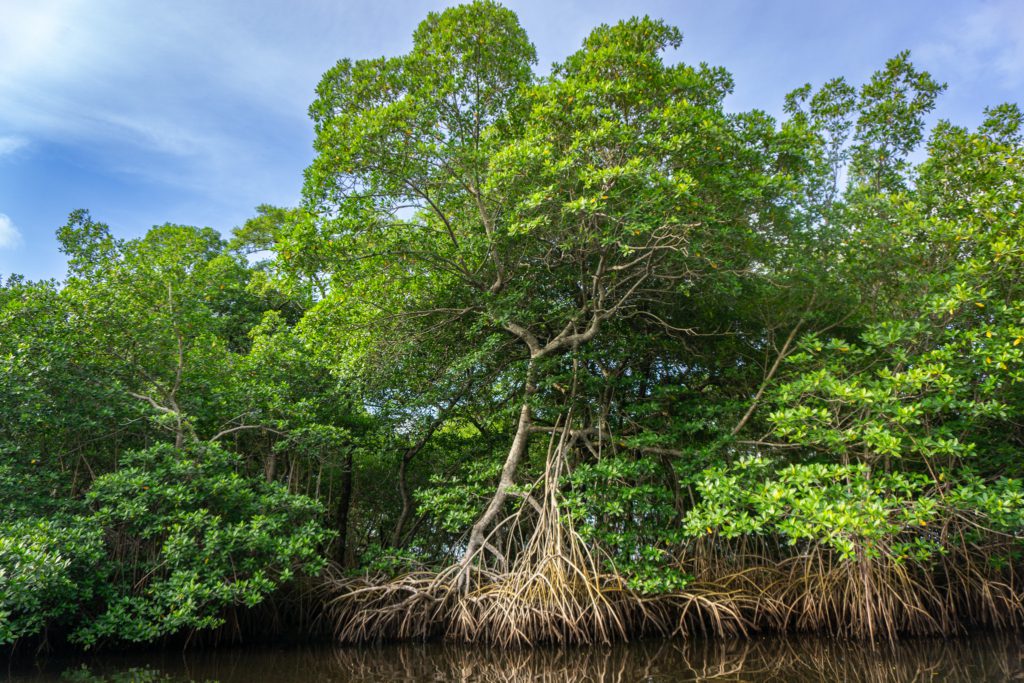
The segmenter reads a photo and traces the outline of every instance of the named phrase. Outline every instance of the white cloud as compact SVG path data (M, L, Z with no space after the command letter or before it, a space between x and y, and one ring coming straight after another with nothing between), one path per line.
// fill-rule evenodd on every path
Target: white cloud
M1000 2L984 5L969 16L964 31L964 47L976 58L982 59L987 58L995 72L1003 79L1005 84L1012 86L1024 82L1024 5L1015 0L1004 0Z
M990 78L1009 90L1024 83L1024 4L1018 0L993 0L975 4L956 20L949 23L950 28L943 39L925 44L917 52L923 57L941 62L944 67L974 78Z
M0 136L0 157L11 154L27 146L28 142L25 138L14 136Z
M0 213L0 249L13 249L19 247L23 242L21 233L10 217L5 214Z
M274 201L295 201L297 197L279 198L282 181L272 170L308 146L307 107L320 74L343 52L331 41L311 38L297 26L319 26L320 33L331 33L331 24L312 20L331 14L332 3L298 12L262 8L255 12L246 0L177 0L173 3L140 3L135 0L0 0L0 157L16 148L15 141L1 136L15 131L41 146L54 143L84 151L96 168L185 189L219 202L249 202L253 193ZM297 169L289 169L291 193L295 193L301 180Z

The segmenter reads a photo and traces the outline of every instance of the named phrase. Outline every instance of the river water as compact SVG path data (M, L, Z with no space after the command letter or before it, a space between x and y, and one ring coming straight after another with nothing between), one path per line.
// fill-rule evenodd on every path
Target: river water
M246 648L122 655L98 655L75 659L45 658L39 664L10 668L0 676L19 683L125 683L204 682L329 683L415 681L455 681L560 683L591 682L636 683L646 681L854 682L911 681L980 683L990 681L1024 681L1024 638L985 636L947 640L935 639L908 640L892 646L813 638L761 638L740 641L660 640L602 647L544 648L508 650L438 644L413 644L354 647Z

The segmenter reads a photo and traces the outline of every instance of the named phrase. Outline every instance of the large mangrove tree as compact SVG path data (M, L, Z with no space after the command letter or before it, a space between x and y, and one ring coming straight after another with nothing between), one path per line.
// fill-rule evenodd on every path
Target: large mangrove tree
M729 109L732 79L723 68L678 62L679 30L647 17L596 28L564 62L538 70L534 49L512 11L483 0L428 15L404 56L339 62L325 73L309 111L317 137L299 207L263 207L227 241L212 230L166 225L124 241L80 211L58 232L70 265L63 284L9 280L0 291L0 643L52 633L86 645L107 640L143 641L228 624L241 634L244 610L266 604L328 616L342 640L436 636L509 642L609 640L640 633L818 630L875 638L911 633L951 633L971 624L1013 628L1024 616L1021 566L1024 382L1024 162L1021 111L1012 103L987 109L977 130L929 121L944 86L900 53L860 86L840 78L784 96L783 118Z

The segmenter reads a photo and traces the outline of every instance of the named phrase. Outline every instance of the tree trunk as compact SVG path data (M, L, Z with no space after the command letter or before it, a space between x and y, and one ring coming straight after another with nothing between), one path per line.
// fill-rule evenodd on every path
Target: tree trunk
M402 503L401 511L397 522L392 532L389 545L392 547L399 547L405 526L411 513L412 505L411 497L407 483L407 465L412 457L407 457L408 451L403 456L400 463L398 477L399 491Z
M274 481L276 477L277 465L277 454L275 451L271 450L265 463L265 478L266 482L270 483Z
M503 467L500 480L494 495L484 512L471 529L466 551L462 561L463 577L475 555L485 546L487 531L496 519L508 497L508 489L514 485L516 470L528 449L530 428L532 423L529 400L536 391L534 380L534 364L531 359L528 367L526 385L515 436Z
M338 548L335 554L335 559L344 566L348 566L351 553L348 552L348 529L349 515L352 501L353 483L353 466L352 449L347 449L344 469L342 475L341 488L337 513L338 539L337 538Z
M399 492L402 503L401 513L391 535L389 546L394 547L400 547L404 530L412 513L413 506L411 493L408 486L407 475L408 465L413 459L426 445L440 426L447 420L451 412L462 398L469 390L472 384L471 378L450 401L446 407L439 409L437 415L428 426L421 438L404 452L399 465L398 480Z

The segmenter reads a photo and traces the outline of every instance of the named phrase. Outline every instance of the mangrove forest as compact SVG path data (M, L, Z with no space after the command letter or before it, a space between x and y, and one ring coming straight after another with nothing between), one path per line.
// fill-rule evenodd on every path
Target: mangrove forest
M596 27L563 62L544 66L514 13L490 0L427 14L402 56L337 61L322 77L309 109L316 149L296 207L261 206L231 233L168 223L124 239L82 208L57 233L68 271L59 282L6 275L0 286L0 649L107 648L174 642L225 642L266 637L343 642L439 640L506 645L608 643L639 638L801 633L872 640L1016 629L1024 623L1024 120L1016 103L991 103L973 129L934 116L945 85L900 52L859 83L842 77L779 94L780 116L727 107L734 80L722 67L679 63L680 30L648 16Z

